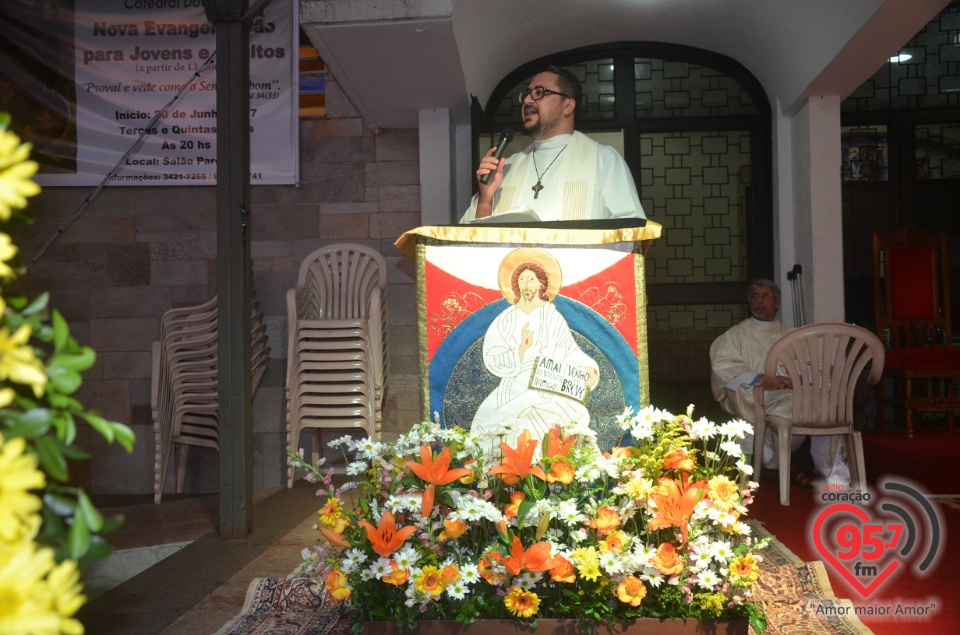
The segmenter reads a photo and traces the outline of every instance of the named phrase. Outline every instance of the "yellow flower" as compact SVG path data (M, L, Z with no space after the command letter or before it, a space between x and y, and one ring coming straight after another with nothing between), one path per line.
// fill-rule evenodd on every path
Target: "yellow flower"
M724 511L730 511L738 501L739 495L739 489L736 483L724 476L717 476L709 479L708 484L709 488L707 492L707 496L713 503L715 507Z
M648 495L654 490L654 484L651 479L639 477L631 480L623 485L624 492L638 502L645 500Z
M40 192L40 188L30 179L39 169L38 163L28 160L32 145L28 143L20 144L20 138L15 134L6 130L0 130L0 220L7 221L11 217L12 211L24 208L27 204L26 197L35 195Z
M27 538L32 538L39 523L39 512L42 506L41 499L29 491L45 487L45 475L37 469L37 460L32 456L24 453L26 442L21 436L6 442L0 434L0 540L12 542ZM4 597L0 591L0 598Z
M82 586L76 561L66 560L54 568L47 577L48 588L53 609L61 615L60 630L68 635L81 635L85 632L80 622L71 617L79 610L86 600L86 596L82 595Z
M759 566L755 558L749 554L745 554L736 558L730 565L730 575L734 582L747 586L749 586L759 577Z
M581 577L590 581L595 581L601 576L599 556L595 548L591 546L586 548L578 548L572 552L571 557L577 566L577 570Z
M504 603L507 609L514 615L518 617L525 618L531 617L539 611L540 600L536 593L525 591L515 586L512 591L504 598Z
M67 561L58 566L55 562L52 549L37 549L36 544L29 540L17 543L0 543L0 631L6 635L62 634L80 635L84 632L82 624L70 617L86 600L80 593L79 578L74 561Z
M47 380L42 363L37 357L33 349L29 344L31 329L28 324L22 324L12 336L7 328L0 329L0 380L8 380L31 386L35 395L39 397L43 394Z
M330 497L324 508L318 511L320 524L328 528L335 533L342 534L349 525L349 521L343 513L340 499L336 497Z
M4 233L0 233L0 277L5 278L10 278L14 276L15 272L6 262L10 260L18 253L18 248L12 242L11 237Z
M420 591L429 596L435 596L442 592L445 586L443 582L442 573L440 569L434 566L425 566L415 580L415 588Z

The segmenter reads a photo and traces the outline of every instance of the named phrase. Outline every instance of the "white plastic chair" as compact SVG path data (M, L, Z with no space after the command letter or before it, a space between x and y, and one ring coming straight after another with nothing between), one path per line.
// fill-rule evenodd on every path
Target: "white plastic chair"
M171 450L176 454L176 493L184 492L188 449L194 446L219 449L218 410L218 303L215 297L199 306L171 309L161 319L161 337L152 347L151 403L155 438L155 462L154 499L156 504L161 502ZM256 391L266 369L270 354L263 315L254 296L251 308L251 368L252 390Z
M319 459L320 430L327 428L359 428L372 438L379 438L389 359L387 336L386 264L379 252L362 245L341 243L322 247L309 254L301 264L296 287L287 293L288 324L287 409L288 444L291 449L298 449L301 433L307 429L313 436L313 462ZM296 471L291 465L288 470L288 486L292 486Z
M778 437L780 500L782 505L789 505L791 441L793 435L845 435L853 482L862 490L867 487L861 433L855 429L854 404L855 388L865 368L870 365L867 381L872 385L877 384L882 374L884 359L884 347L874 334L860 327L843 323L817 323L798 328L784 336L771 347L765 360L764 375L782 375L791 378L793 394L792 417L786 418L771 414L765 410L763 386L757 385L754 389L756 414L755 421L754 474L758 474L762 464L763 444L766 426L772 426Z

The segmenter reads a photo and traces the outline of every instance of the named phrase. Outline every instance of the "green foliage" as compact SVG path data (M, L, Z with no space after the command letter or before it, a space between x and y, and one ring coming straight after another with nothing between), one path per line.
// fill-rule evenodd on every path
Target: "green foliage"
M9 268L0 278L2 294L0 336L0 390L5 391L4 405L0 409L0 433L6 440L22 436L27 442L27 452L36 457L39 467L46 475L46 487L40 494L43 500L42 521L36 540L39 544L52 547L58 560L73 559L81 563L103 557L109 550L101 536L120 525L117 519L105 519L92 503L86 492L70 483L70 462L89 459L87 453L75 445L79 423L86 423L110 443L116 442L130 453L135 439L132 429L120 423L109 421L94 410L85 408L73 395L83 385L82 373L94 366L96 355L90 347L80 345L71 334L66 319L49 305L49 293L42 293L33 299L11 292L9 288L18 273L15 264L16 249L11 240L9 249L0 257ZM24 205L12 205L7 215L0 215L0 236L4 241L13 234L17 224L31 220L21 209ZM0 158L0 167L17 164L16 154ZM9 116L0 112L0 134L9 126ZM28 177L10 186L23 189ZM28 331L29 339L22 342L17 336Z

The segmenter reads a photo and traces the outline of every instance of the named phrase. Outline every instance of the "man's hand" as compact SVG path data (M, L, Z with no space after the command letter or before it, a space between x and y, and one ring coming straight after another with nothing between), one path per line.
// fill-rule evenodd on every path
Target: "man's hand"
M479 190L476 217L483 218L491 215L494 194L503 182L503 169L507 159L497 159L493 156L497 149L496 147L491 147L481 161L476 172ZM487 174L491 174L489 181L486 185L480 182L480 178Z
M786 376L778 376L780 375L770 376L764 375L760 382L764 390L769 390L792 389L792 382L790 378Z
M521 332L519 349L518 350L519 357L522 361L526 352L533 343L534 338L528 322L522 328Z
M592 391L596 387L599 382L599 372L597 369L590 367L583 367L583 371L585 372L587 376L585 380L585 384L588 389Z

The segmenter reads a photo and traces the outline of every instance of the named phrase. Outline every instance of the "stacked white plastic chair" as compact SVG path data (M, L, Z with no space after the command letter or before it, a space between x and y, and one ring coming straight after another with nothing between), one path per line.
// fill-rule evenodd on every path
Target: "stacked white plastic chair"
M291 449L298 450L302 431L309 430L312 434L312 458L315 464L320 458L320 429L363 429L370 438L379 439L389 360L387 329L386 264L379 252L362 245L341 243L319 248L306 257L301 265L296 288L288 290L287 299L289 345L286 389L288 444ZM295 468L288 466L288 486L292 486L295 476Z
M215 298L199 306L171 309L161 319L161 339L152 346L153 361L151 399L155 438L155 469L154 498L156 504L161 502L171 450L176 454L176 493L184 492L188 449L192 446L208 447L218 450L218 304ZM251 367L252 391L256 390L265 371L270 351L267 345L266 329L258 303L254 298L251 315Z

